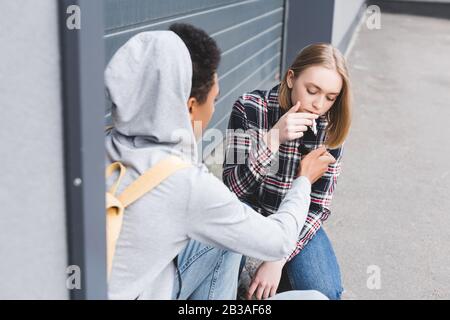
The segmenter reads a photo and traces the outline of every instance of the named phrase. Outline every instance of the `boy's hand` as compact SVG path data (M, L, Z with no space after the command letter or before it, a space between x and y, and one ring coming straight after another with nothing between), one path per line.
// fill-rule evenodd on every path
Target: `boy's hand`
M328 166L336 162L336 159L328 152L326 148L322 146L312 151L302 159L299 168L298 176L303 176L307 177L312 184L318 180L328 169Z

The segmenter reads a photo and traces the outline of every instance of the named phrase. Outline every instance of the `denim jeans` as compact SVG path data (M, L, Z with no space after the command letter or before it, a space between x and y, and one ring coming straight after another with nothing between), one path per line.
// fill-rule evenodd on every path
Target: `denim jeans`
M331 300L339 300L343 291L339 266L333 249L331 243L324 230L320 228L315 235L307 244L303 250L284 266L279 291L280 292L290 290L316 290L322 293Z
M239 268L242 255L227 250L219 249L206 245L194 240L190 240L187 246L178 256L178 266L181 277L181 291L177 274L174 284L173 295L174 300L179 292L179 300L236 300Z

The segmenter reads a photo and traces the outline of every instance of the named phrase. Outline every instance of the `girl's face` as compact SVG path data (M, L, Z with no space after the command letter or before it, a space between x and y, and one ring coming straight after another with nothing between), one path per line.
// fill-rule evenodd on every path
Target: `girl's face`
M291 90L291 95L292 105L300 101L301 105L298 112L313 113L319 115L323 115L328 112L333 105L339 94L342 88L343 82L342 78L337 71L320 66L311 66L303 71L296 79L294 76L294 72L289 70L287 81L288 86Z

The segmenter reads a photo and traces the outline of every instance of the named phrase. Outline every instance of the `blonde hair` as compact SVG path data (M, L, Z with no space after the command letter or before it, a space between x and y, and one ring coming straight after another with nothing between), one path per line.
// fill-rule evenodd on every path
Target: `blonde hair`
M317 43L305 47L297 56L287 72L284 76L279 88L278 101L282 110L286 111L292 107L291 94L291 90L288 86L287 82L289 70L292 70L296 79L305 69L314 66L320 66L337 71L342 78L343 82L342 89L332 107L327 113L328 124L327 128L325 144L330 148L337 148L343 144L349 132L351 123L352 96L351 92L350 81L345 59L339 50L330 44L324 43Z

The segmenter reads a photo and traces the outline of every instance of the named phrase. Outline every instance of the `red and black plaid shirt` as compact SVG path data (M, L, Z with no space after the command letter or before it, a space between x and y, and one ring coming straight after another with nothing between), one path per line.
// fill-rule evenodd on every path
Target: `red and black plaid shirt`
M299 166L301 157L310 151L322 145L326 137L327 119L323 115L317 119L317 137L309 128L303 137L280 145L279 151L274 155L262 140L262 136L273 127L283 114L278 102L278 86L268 91L255 91L241 96L234 104L229 122L226 143L226 154L223 169L223 181L241 200L249 205L255 210L266 216L277 212L282 200L291 187ZM337 160L335 164L330 165L327 172L317 181L312 185L311 202L306 222L300 234L295 251L290 255L289 260L301 251L319 229L330 213L330 205L341 167L342 147L328 150Z

